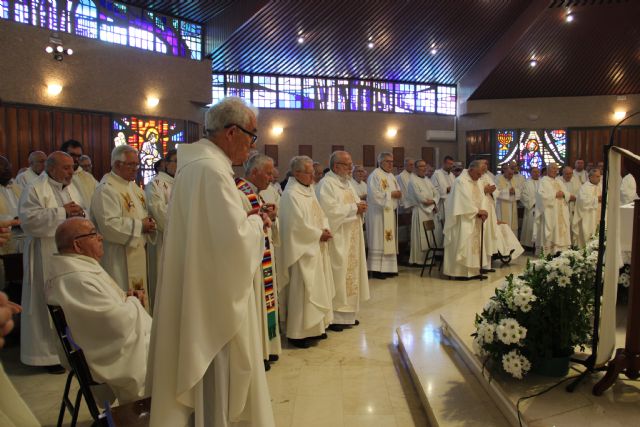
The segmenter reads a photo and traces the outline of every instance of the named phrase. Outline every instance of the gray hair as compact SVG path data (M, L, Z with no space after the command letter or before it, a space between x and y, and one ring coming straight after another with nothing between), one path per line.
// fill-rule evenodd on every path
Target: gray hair
M258 110L252 105L244 99L237 97L225 97L217 103L209 108L205 115L205 131L207 136L211 136L224 129L224 127L233 124L242 126L246 126L251 119L252 115L257 118L258 114Z
M29 164L32 165L36 160L36 156L40 154L41 154L45 156L47 155L44 152L40 151L34 151L29 154L28 159Z
M414 165L415 167L415 162L413 158L409 157L405 158L404 162L404 166L406 167L410 161L414 161Z
M47 158L45 162L45 169L48 173L49 172L57 165L57 158L63 157L65 156L70 158L72 157L68 154L64 152L60 151L54 151L54 152L50 154Z
M336 163L338 156L344 154L348 154L348 152L341 150L337 150L339 151L334 151L331 155L329 161L329 167L333 172L334 164Z
M474 160L470 162L468 168L469 170L473 169L477 169L482 167L482 160Z
M290 164L290 171L291 173L303 171L304 169L305 164L310 163L313 165L313 161L310 157L306 156L296 156L291 159Z
M87 160L91 161L91 158L87 155L81 155L79 159L79 161Z
M273 163L273 159L270 157L263 154L258 153L250 156L248 160L244 163L244 166L245 176L249 176L251 172L256 169L260 169L270 162Z
M393 157L392 153L388 152L381 152L377 157L377 164L379 167L381 163L385 158L389 157Z
M568 165L566 165L565 167L564 165L563 172L567 170L569 170L573 171L573 167L572 167Z
M556 163L551 163L547 165L547 169L550 170L548 169L553 169L557 170L559 169L559 165Z
M425 160L421 159L417 159L419 160L415 160L414 165L417 168L420 163L424 163L427 167L428 165Z
M135 152L137 157L138 152L136 149L128 145L121 145L114 148L111 153L111 167L114 167L117 161L124 161L125 153L130 152Z
M598 168L593 168L589 170L588 175L589 178L596 174L596 172L600 173L600 169Z

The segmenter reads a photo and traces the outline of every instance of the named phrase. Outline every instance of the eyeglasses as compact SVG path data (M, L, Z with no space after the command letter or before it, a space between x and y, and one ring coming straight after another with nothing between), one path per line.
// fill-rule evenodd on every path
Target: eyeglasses
M258 135L257 135L252 132L251 132L236 124L229 124L224 126L225 129L235 126L236 127L243 132L251 137L251 144L255 144L256 141L258 137Z
M88 237L92 237L96 236L96 237L100 234L96 231L90 233L84 234L77 236L73 239L74 241L77 240Z

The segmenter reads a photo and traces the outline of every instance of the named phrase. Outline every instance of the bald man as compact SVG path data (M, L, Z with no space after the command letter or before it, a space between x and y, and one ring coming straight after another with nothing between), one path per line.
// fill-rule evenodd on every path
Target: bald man
M24 307L21 328L21 361L27 365L44 367L51 373L64 373L64 369L60 366L56 346L56 337L51 325L43 291L45 279L51 266L50 256L56 251L54 237L56 227L69 217L85 216L85 212L76 201L81 199L74 186L70 185L73 175L74 161L68 154L58 151L51 154L46 160L45 171L30 185L23 191L19 202L18 215L25 235L24 254L24 275L22 293L22 303Z
M22 172L17 175L15 182L23 189L28 185L34 181L44 170L45 166L45 162L47 157L45 153L41 151L34 151L29 154L28 162L29 160L29 168Z
M99 263L103 253L102 238L91 221L83 218L70 218L58 226L54 236L58 252L52 259L45 291L48 304L61 306L74 340L82 349L94 379L110 387L120 404L144 398L147 359L152 321L140 301L147 297L142 291L123 292Z

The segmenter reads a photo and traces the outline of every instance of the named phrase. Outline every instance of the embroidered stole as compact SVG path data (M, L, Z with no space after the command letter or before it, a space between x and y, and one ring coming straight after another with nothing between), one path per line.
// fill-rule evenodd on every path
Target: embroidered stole
M277 326L276 304L273 286L273 266L269 239L266 232L264 237L265 247L261 266L263 279L266 311L267 315L267 326L269 339L276 338ZM258 195L254 193L251 187L247 182L240 178L235 178L235 182L237 187L248 199L253 209L261 207L261 199Z
M383 208L383 255L397 255L396 232L396 218L393 205L390 207L387 201L387 205ZM378 174L382 191L387 192L398 190L398 185L393 175L386 173L379 169L374 170ZM393 179L391 183L389 183L389 178Z

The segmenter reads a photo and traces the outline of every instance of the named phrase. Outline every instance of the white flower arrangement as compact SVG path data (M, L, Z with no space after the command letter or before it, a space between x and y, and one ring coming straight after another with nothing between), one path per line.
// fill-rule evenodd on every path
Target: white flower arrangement
M505 371L510 374L515 378L522 379L524 374L526 374L531 368L531 364L527 358L522 355L516 350L513 350L506 354L502 358L502 366Z

